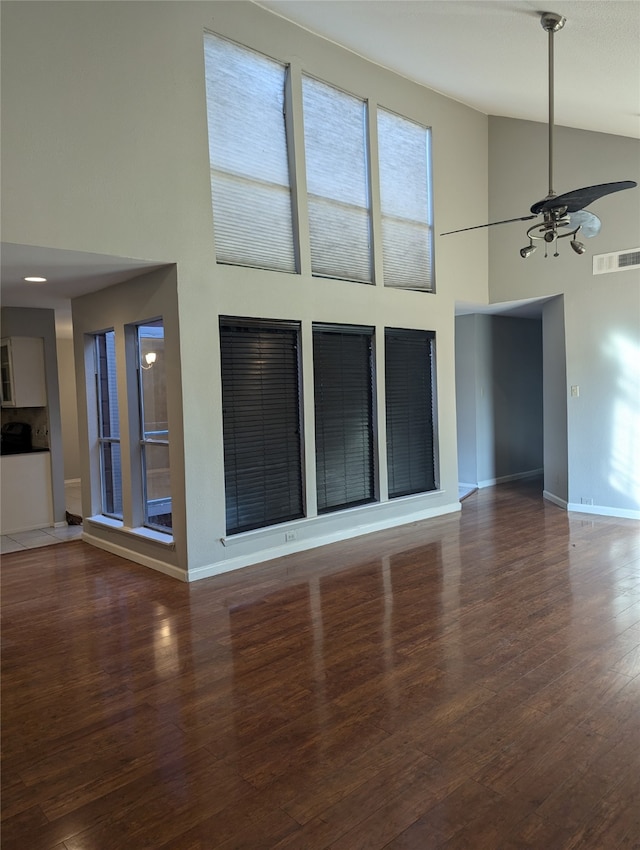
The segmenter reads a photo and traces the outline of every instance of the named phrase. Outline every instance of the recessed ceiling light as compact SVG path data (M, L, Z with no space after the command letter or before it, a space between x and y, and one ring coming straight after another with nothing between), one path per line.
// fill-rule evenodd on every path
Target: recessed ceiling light
M29 276L24 278L25 283L26 282L39 283L43 283L47 281L48 280L44 277L36 276Z

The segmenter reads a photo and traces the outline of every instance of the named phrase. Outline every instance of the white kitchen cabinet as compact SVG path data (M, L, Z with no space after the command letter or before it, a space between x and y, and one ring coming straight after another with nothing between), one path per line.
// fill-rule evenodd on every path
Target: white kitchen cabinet
M2 535L53 526L53 508L50 452L46 451L7 456L3 456L0 461L0 482L2 509L0 516L0 531Z
M45 407L47 403L44 358L44 347L42 338L32 337L10 337L0 341L0 358L2 393L2 407Z

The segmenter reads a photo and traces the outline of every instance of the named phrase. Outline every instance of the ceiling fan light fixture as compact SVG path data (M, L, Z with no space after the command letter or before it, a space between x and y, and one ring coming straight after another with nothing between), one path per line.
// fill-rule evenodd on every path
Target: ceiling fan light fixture
M576 254L581 255L585 253L586 249L585 245L581 242L575 239L574 239L569 243Z
M534 219L542 215L543 221L528 227L527 234L531 244L519 250L521 257L528 258L535 248L533 240L545 241L545 258L548 247L555 245L554 257L559 256L557 248L559 239L572 236L571 247L579 255L585 253L585 246L574 238L581 227L583 237L590 238L599 234L601 224L597 216L585 210L587 206L606 195L637 187L637 183L631 180L612 182L584 187L558 195L553 187L554 141L555 118L554 113L554 35L565 26L566 20L562 15L551 12L539 12L540 23L548 35L548 174L549 182L547 195L530 207L531 216L508 219L460 229L441 234L446 235L486 227ZM560 229L570 227L570 232L563 233Z

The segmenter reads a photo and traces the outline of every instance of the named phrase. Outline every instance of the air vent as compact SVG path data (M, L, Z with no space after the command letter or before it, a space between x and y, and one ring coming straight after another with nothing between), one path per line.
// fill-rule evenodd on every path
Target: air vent
M596 255L593 256L593 275L604 274L626 270L640 268L640 248L634 248L623 251Z

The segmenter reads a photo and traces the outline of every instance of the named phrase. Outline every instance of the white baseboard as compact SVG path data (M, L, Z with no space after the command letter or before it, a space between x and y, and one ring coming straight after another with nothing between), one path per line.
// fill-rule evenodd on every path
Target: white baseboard
M295 553L301 552L383 530L461 511L460 502L452 503L425 510L421 509L413 514L391 517L358 525L325 532L311 538L305 538L261 550L243 554L189 570L188 578L189 582L221 574ZM224 545L229 545L230 539Z
M640 520L640 510L625 509L606 506L577 504L578 503L569 503L566 510L580 513L620 518Z
M540 476L544 473L544 469L542 468L522 472L508 475L492 479L488 479L478 482L478 488L484 488L500 484L523 479Z
M54 527L52 522L38 522L34 524L20 525L15 527L3 528L0 531L1 536L9 536L20 533L39 530Z
M148 556L84 531L81 538L84 542L128 560L142 565L185 582L188 580L187 575L184 569L178 567Z
M629 519L640 519L640 510L635 510L616 508L605 506L570 503L556 496L548 491L543 490L543 498L549 501L567 511L595 515Z
M562 499L554 494L546 490L543 490L543 498L548 501L549 501L567 511L567 501Z

